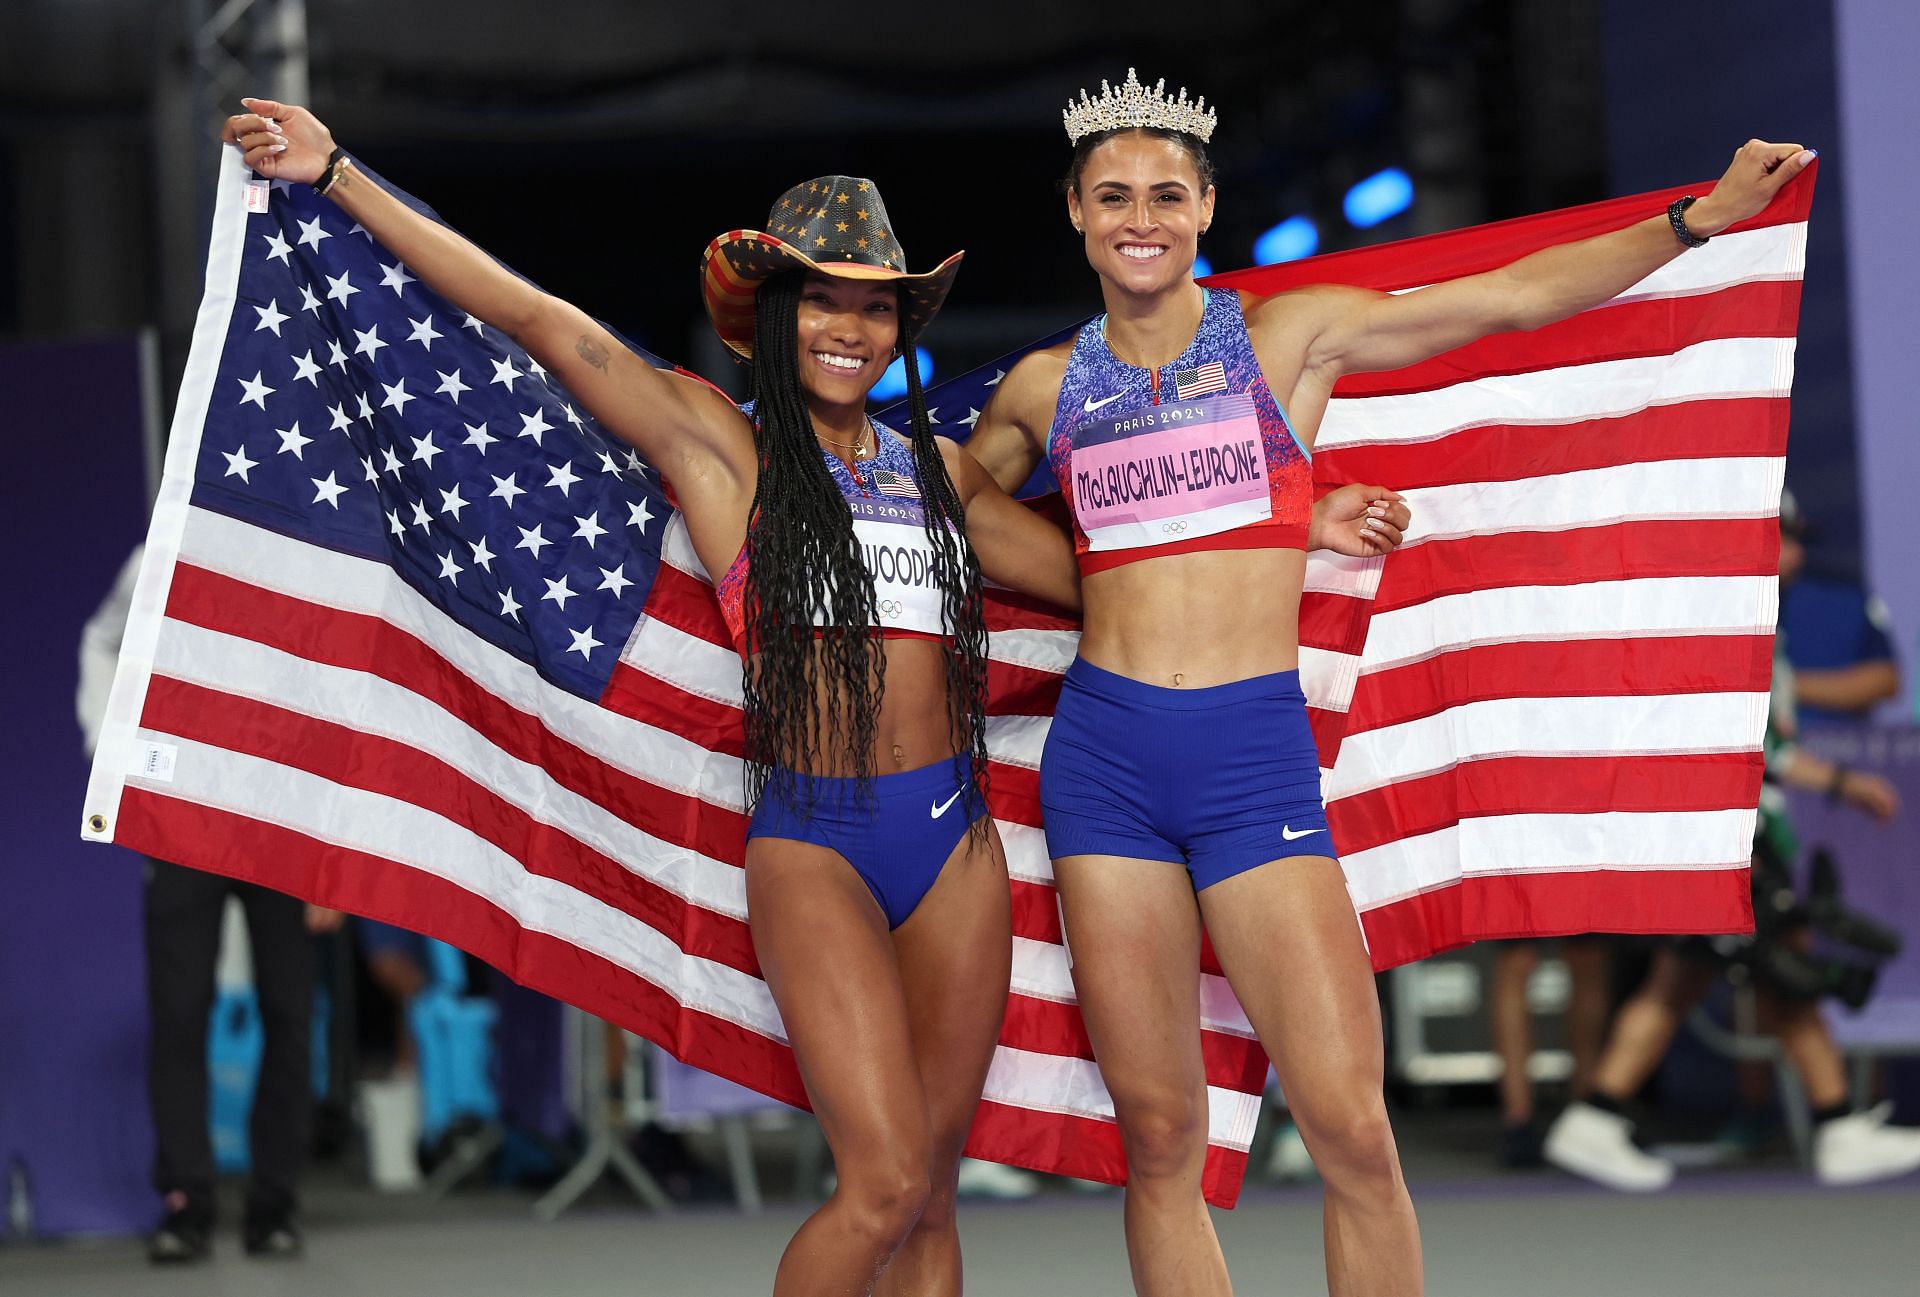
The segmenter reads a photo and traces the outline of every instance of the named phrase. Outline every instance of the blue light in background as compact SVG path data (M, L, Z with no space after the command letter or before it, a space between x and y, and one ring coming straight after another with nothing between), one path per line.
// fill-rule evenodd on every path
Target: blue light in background
M1196 255L1191 273L1194 279L1204 278L1214 273L1210 260L1203 255Z
M1296 260L1314 255L1319 246L1319 232L1314 222L1305 215L1294 215L1268 230L1257 239L1253 250L1254 262L1263 265Z
M1414 201L1414 186L1408 174L1399 168L1387 168L1359 181L1349 189L1343 201L1343 209L1347 220L1357 228L1371 228L1407 210Z
M903 398L907 393L907 381L904 356L894 360L871 390L869 397L870 402L880 403ZM918 371L923 386L931 383L934 371L933 361L930 353L925 347L915 346L915 352Z

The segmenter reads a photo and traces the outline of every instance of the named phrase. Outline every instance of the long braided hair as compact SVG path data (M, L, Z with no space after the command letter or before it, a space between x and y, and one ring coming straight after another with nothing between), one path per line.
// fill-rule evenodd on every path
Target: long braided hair
M793 774L816 768L823 753L848 752L860 794L870 796L877 717L884 690L886 662L872 580L854 533L851 515L823 459L799 377L798 310L805 273L797 270L770 277L758 287L751 389L759 469L747 536L748 568L743 599L749 661L744 692L750 806L775 782L784 798L799 792ZM986 640L979 567L963 538L964 512L932 434L919 375L910 359L907 367L912 450L950 645L946 660L948 716L976 772L963 797L972 820L984 809ZM914 340L902 331L901 350L911 358ZM817 609L827 632L812 634Z

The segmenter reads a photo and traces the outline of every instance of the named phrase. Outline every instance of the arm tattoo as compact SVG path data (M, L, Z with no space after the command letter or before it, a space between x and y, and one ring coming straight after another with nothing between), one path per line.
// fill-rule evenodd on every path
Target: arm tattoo
M589 364L605 372L609 362L609 353L605 348L594 341L590 335L581 335L576 344L576 353Z

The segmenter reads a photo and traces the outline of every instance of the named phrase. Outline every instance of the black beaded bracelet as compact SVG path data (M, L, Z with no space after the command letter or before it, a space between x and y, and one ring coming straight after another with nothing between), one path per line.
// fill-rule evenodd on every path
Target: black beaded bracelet
M344 148L336 146L327 158L320 180L313 186L315 194L324 196L337 180L344 169L343 164L346 159Z
M1670 225L1675 235L1682 244L1688 248L1696 248L1704 246L1710 241L1710 237L1702 237L1695 234L1687 227L1685 220L1685 211L1697 200L1695 195L1686 195L1674 201L1669 207L1667 213Z

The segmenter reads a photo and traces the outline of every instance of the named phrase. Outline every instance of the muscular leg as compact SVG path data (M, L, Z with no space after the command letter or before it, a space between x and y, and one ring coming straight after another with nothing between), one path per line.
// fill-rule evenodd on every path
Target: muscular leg
M746 867L750 923L760 966L782 1015L812 1106L834 1155L838 1183L832 1196L804 1222L781 1258L774 1286L775 1297L866 1294L920 1216L929 1196L931 1133L895 951L884 916L864 883L838 854L813 844L765 838L749 842Z
M1384 1045L1376 991L1358 920L1338 864L1317 855L1276 861L1219 882L1199 893L1199 905L1221 965L1275 1065L1290 1110L1325 1182L1324 1224L1329 1291L1335 1297L1414 1297L1424 1290L1419 1231L1383 1103Z
M1083 854L1054 861L1078 1000L1116 1116L1129 1167L1123 1219L1135 1291L1143 1296L1221 1297L1231 1285L1201 1189L1208 1125L1208 1104L1198 1022L1199 916L1189 876L1177 863Z
M1779 1040L1788 1059L1806 1090L1808 1102L1815 1111L1843 1106L1849 1103L1850 1092L1843 1058L1819 1013L1817 1002L1809 1000L1790 1000L1763 986L1757 993L1759 1025Z
M1533 1082L1527 1069L1534 1042L1527 1000L1528 983L1539 962L1538 948L1530 941L1507 944L1499 951L1492 978L1489 1019L1492 1043L1503 1064L1499 1090L1503 1121L1509 1126L1521 1126L1533 1119Z
M912 1044L931 1126L931 1193L917 1222L874 1288L881 1297L958 1297L962 1290L961 1253L955 1219L955 1188L961 1152L978 1104L1005 1012L1011 963L1010 894L1004 858L996 831L983 837L967 836L955 848L934 887L892 936L912 1034Z
M1714 977L1713 969L1687 959L1670 948L1657 951L1648 978L1621 1011L1594 1073L1593 1092L1617 1103L1630 1099L1644 1084L1659 1063L1687 1011L1704 996Z

